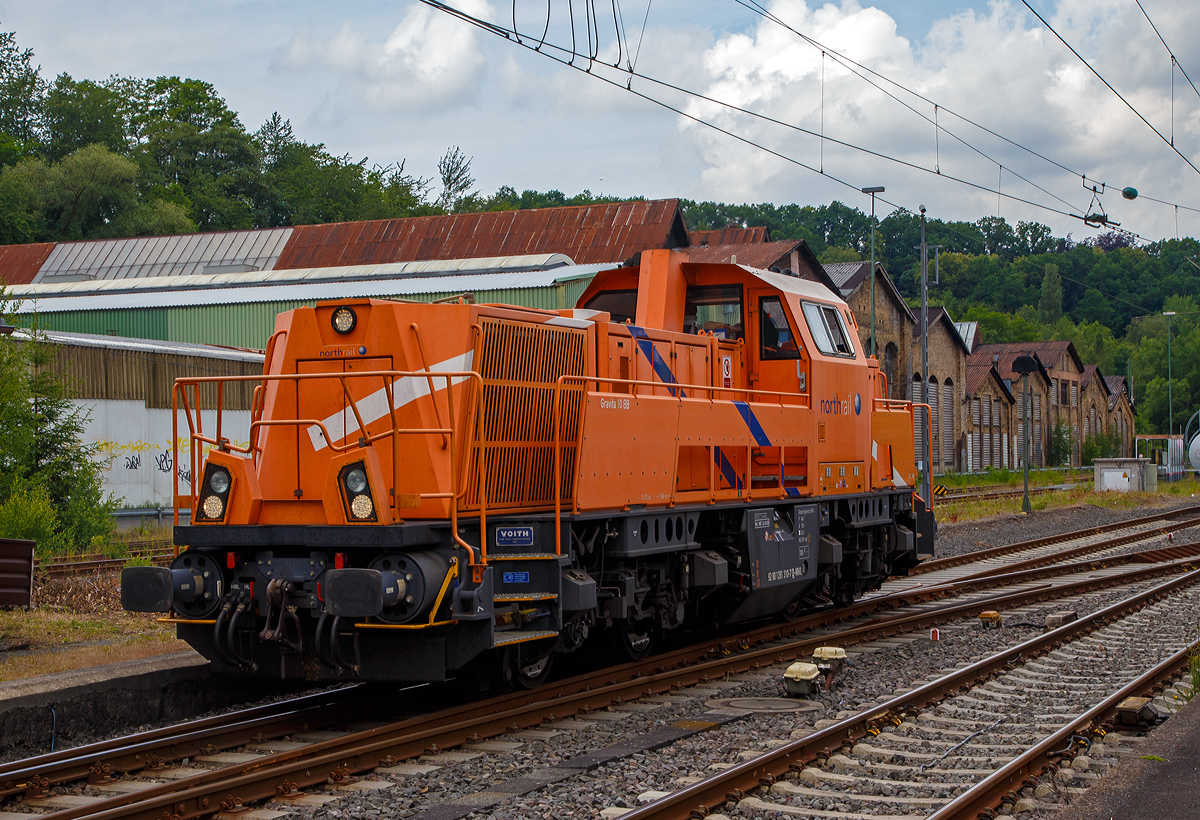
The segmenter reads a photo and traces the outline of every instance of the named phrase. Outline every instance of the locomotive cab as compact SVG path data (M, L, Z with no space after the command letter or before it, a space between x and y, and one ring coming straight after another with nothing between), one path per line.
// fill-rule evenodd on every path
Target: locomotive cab
M774 616L852 600L932 553L933 517L912 490L916 483L912 404L890 400L877 362L859 350L854 316L840 298L815 282L734 264L692 264L683 252L656 250L596 276L573 310L549 311L507 306L346 300L280 314L261 377L181 379L176 385L176 409L188 425L196 486L177 489L178 505L192 513L174 532L181 550L170 568L130 567L122 574L123 603L128 610L161 612L218 671L320 680L439 681L475 662L496 664L511 685L533 686L545 678L553 655L586 647L595 632L607 632L628 657L644 657L662 632ZM241 446L222 424L222 395L237 388L254 390L248 442Z

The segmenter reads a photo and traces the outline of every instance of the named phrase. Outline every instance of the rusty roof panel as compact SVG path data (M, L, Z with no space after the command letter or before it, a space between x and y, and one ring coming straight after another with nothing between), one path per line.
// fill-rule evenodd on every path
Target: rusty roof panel
M283 269L560 252L580 263L617 263L644 249L674 247L686 233L677 199L497 212L449 215L295 227L274 268Z
M689 240L692 246L744 244L771 242L769 231L766 227L754 227L744 228L737 226L730 226L722 229L712 230L697 230L689 232Z
M41 267L55 247L57 243L38 243L21 245L0 246L0 284L6 284L10 286L28 284L35 278Z
M730 262L735 257L737 264L763 269L776 265L783 267L791 267L790 254L800 244L800 240L785 240L787 241L738 244L709 245L689 248L689 260L693 262L712 263Z

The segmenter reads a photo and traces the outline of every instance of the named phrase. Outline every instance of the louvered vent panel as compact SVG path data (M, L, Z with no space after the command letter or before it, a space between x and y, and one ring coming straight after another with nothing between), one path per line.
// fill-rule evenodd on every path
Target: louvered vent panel
M552 505L554 489L554 393L557 380L564 375L585 374L586 330L482 317L478 364L483 384L483 435L485 443L487 510L530 509ZM562 448L563 500L571 498L583 387L577 384L563 389L560 407L560 437ZM467 508L478 509L478 441L468 464Z

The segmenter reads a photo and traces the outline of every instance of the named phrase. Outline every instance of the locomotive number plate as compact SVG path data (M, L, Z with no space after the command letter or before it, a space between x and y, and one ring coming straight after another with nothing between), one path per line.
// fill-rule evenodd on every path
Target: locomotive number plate
M532 527L497 527L495 535L495 542L497 546L506 547L532 546L534 542L534 532Z

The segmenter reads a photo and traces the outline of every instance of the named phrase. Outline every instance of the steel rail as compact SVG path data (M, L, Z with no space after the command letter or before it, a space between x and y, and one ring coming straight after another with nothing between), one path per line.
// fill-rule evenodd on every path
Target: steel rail
M736 765L624 815L625 820L686 820L694 816L704 817L720 805L741 800L750 789L771 785L788 772L800 770L818 759L819 754L828 754L884 725L889 718L934 704L948 696L970 688L1021 662L1045 653L1170 594L1200 581L1200 570L1193 570L1182 576L1165 582L1061 627L999 652L868 710L849 717L800 739L784 744L760 756Z
M288 734L288 728L277 729L271 720L280 721L291 709L299 710L323 693L174 727L166 727L130 737L101 742L9 764L0 764L0 797L23 791L31 778L50 784L91 776L95 767L121 772L131 772L195 754L206 746L231 747L238 745L239 729L224 725L232 718L241 719L245 736L252 727L271 737ZM677 664L694 663L712 657L787 638L818 627L916 603L969 592L1128 563L1155 563L1190 557L1200 553L1200 543L1139 552L1092 561L1025 569L1021 564L1008 566L1002 575L991 571L935 586L922 587L860 601L845 608L824 610L783 624L775 624L730 637L720 638L662 653L646 661L611 668L605 672L616 679L661 672ZM490 699L486 704L513 706L512 696ZM568 686L582 679L594 680L593 674L562 682L559 686ZM541 693L519 696L525 703L539 697ZM996 600L990 597L985 603L992 605ZM1138 537L1153 537L1142 532Z
M1200 526L1200 517L1177 522L1152 529L1115 537L1103 541L1018 562L990 568L968 575L956 580L975 580L997 575L1002 575L1023 570L1044 567L1116 547L1163 536L1177 531Z
M1175 510L1098 526L976 551L959 555L927 560L908 571L910 576L958 566L980 560L1007 555L1026 550L1091 536L1191 513L1200 513L1200 505L1189 505Z
M926 820L973 820L983 812L1007 800L1015 801L1014 790L1021 787L1026 779L1040 775L1058 763L1063 757L1075 757L1073 738L1086 732L1094 732L1113 717L1119 704L1127 698L1159 690L1164 683L1178 676L1188 665L1190 657L1200 649L1199 640L1177 652L1124 686L1050 736L1035 745L937 810Z
M657 670L596 686L596 675L577 677L554 689L540 690L517 699L506 696L401 721L171 782L153 785L136 793L120 795L86 806L61 810L44 816L48 820L74 820L87 817L96 820L157 820L165 811L178 820L208 815L244 804L315 785L340 782L353 775L426 753L431 749L444 749L489 736L512 732L624 702L810 655L814 648L831 643L843 646L909 631L1005 605L1018 605L1139 581L1192 568L1196 562L1184 560L1056 586L1050 584L860 626L836 634L811 637L781 646L771 646L696 663L676 670ZM639 664L643 669L653 669L660 657ZM1200 577L1200 572L1191 572L1186 578Z
M27 781L39 778L51 783L88 778L95 766L107 767L109 771L124 772L156 767L156 762L199 754L204 746L219 743L223 738L250 737L255 731L272 730L271 734L284 735L287 731L275 731L275 724L295 726L314 719L336 720L339 708L349 705L346 700L363 684L356 684L342 689L314 694L151 730L124 737L110 739L15 761L0 763L0 797L25 791Z

